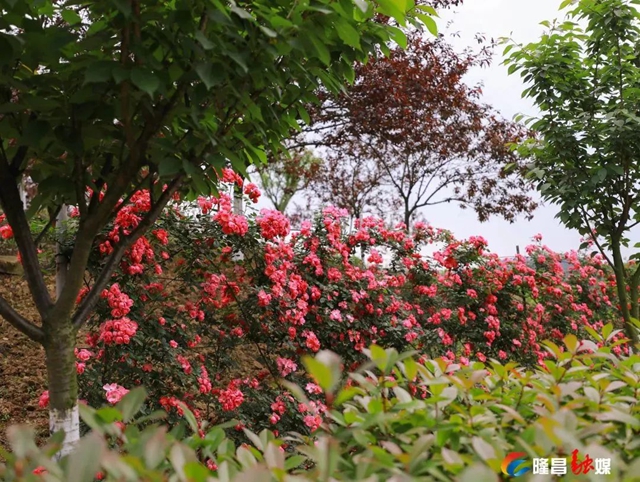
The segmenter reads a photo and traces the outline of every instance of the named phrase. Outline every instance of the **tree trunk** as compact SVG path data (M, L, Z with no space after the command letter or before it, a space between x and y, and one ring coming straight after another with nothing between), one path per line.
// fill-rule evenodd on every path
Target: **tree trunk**
M413 212L407 208L405 208L404 217L404 222L406 226L407 235L411 233L411 229L410 227L411 223L411 219Z
M612 239L611 247L613 254L614 269L618 299L624 322L624 328L625 332L631 341L631 351L635 351L635 347L639 342L638 332L634 325L630 321L632 315L629 308L629 302L627 292L627 278L625 274L625 268L620 246L619 241ZM630 295L634 296L634 291L637 296L637 288L631 291Z
M79 430L79 422L77 400L77 377L74 352L76 332L70 318L62 320L50 320L54 322L46 323L46 337L44 345L45 350L49 392L50 414L50 430L52 434L61 430L66 434L61 450L55 457L60 458L72 452L77 444L80 435Z
M50 402L50 429L51 435L61 430L65 432L65 437L62 448L56 457L60 458L72 452L79 439L79 422L77 400L77 377L74 352L76 332L69 317L58 320L50 320L52 328L47 337L45 346ZM56 267L56 299L59 298L66 282L68 265L68 261L62 249L67 220L67 206L63 205L56 219L57 244Z
M66 224L68 220L67 206L63 204L56 219L57 242L56 249L56 301L60 297L66 281L68 266L68 261L62 250L62 244L64 241L64 237L66 230Z
M409 234L410 232L410 226L411 218L413 213L413 209L412 208L411 210L409 197L404 197L403 200L403 221L406 226L407 233Z

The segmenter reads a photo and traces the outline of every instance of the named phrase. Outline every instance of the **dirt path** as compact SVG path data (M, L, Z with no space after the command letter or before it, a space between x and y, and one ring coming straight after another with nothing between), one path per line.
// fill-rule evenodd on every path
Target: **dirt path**
M48 412L37 407L39 396L46 387L46 374L44 360L44 350L10 325L0 317L0 445L7 447L6 430L9 425L18 424L28 424L35 428L39 439L46 437L48 433ZM37 313L32 303L25 280L17 276L0 274L0 293L13 307L30 320L37 320Z

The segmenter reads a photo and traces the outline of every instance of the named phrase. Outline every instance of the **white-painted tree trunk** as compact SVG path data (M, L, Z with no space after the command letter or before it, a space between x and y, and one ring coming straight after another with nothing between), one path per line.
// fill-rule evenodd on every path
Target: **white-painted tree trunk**
M50 409L50 421L49 425L51 435L62 430L65 434L65 438L63 442L61 450L55 455L55 459L58 460L74 451L79 441L80 437L79 412L77 402L72 409L63 411L54 409Z
M71 453L79 442L80 435L78 405L77 400L72 409L64 410L58 410L50 407L50 433L53 434L61 430L66 434L61 449L54 458L59 459ZM56 261L56 298L59 297L66 282L68 266L68 261L62 250L68 217L68 207L63 205L56 219L57 246Z

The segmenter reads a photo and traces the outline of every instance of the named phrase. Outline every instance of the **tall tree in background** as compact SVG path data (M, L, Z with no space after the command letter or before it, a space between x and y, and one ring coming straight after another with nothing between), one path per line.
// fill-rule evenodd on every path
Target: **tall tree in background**
M519 213L530 215L537 205L528 194L529 186L523 175L523 161L508 145L523 140L527 131L517 124L503 119L489 106L480 101L481 89L464 84L463 77L471 68L488 64L491 54L485 47L476 53L468 50L459 55L442 37L432 40L415 35L410 39L406 49L396 48L387 56L357 67L355 84L339 96L325 93L322 104L312 111L312 126L307 130L338 158L352 158L355 168L377 173L365 175L387 189L385 196L392 196L401 207L402 220L408 225L420 208L451 202L474 209L482 222L496 214L512 222ZM346 181L344 173L338 169L320 177L315 190L331 193L339 191Z
M256 166L256 170L259 176L264 193L277 210L284 213L295 194L309 187L320 171L322 167L323 160L309 150L291 150L289 154L270 155L266 164Z
M640 266L627 267L620 250L629 245L629 231L640 223L640 53L640 15L637 1L623 0L582 0L569 12L567 22L545 23L549 30L539 41L524 46L510 42L505 50L510 73L518 71L530 87L523 93L533 100L541 112L540 117L531 119L531 127L540 135L521 146L522 154L535 158L529 171L544 199L559 206L558 218L564 225L590 237L615 272L620 307L627 335L636 345L640 340L631 320L640 318L639 298ZM574 1L563 1L561 6L575 5ZM640 260L640 252L630 257Z
M384 190L383 174L373 163L363 163L358 159L345 151L327 151L317 173L302 192L303 203L296 203L296 209L290 214L294 223L307 218L307 214L321 206L331 205L348 211L353 219L357 219L367 215L376 215L386 219L393 206L393 199Z
M148 230L172 197L182 194L190 198L215 191L217 172L228 160L241 172L247 164L266 162L265 151L278 152L282 141L306 114L304 109L320 86L336 92L353 76L353 64L362 61L399 35L397 28L376 21L379 15L393 17L396 24L420 26L414 15L433 21L405 0L359 1L316 0L312 3L294 0L226 2L204 0L142 1L0 0L0 204L16 240L30 292L40 319L30 321L0 296L0 316L45 349L48 378L51 430L66 432L63 454L70 451L78 438L77 382L74 351L77 332L83 326L125 252ZM66 279L56 300L49 293L39 261L36 237L30 231L29 216L42 210L54 214L64 204L77 207L80 216ZM84 284L88 258L101 232L139 189L147 189L148 210L120 232L120 239L108 256L102 271L78 304L78 295ZM18 186L24 176L31 176L38 185L38 194L25 214Z

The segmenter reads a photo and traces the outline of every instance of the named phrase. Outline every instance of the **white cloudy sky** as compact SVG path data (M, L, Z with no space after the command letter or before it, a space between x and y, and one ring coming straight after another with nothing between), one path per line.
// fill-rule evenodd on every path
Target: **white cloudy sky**
M528 42L537 40L544 29L539 22L563 16L563 12L558 12L559 0L465 0L464 4L451 12L443 12L439 28L444 28L448 21L453 21L448 30L461 33L459 38L450 39L456 47L463 48L474 43L473 37L476 32L484 33L489 38L511 37L520 42ZM530 242L530 238L537 233L542 233L545 244L555 250L562 251L578 248L580 235L576 232L567 230L554 217L557 211L554 205L539 207L532 221L520 220L512 224L495 218L485 223L479 223L472 211L457 209L453 206L437 207L424 213L432 224L448 228L458 236L463 238L473 235L483 235L488 241L492 251L504 256L514 254L517 244L522 248ZM484 84L483 91L486 101L500 111L505 117L510 118L519 113L535 115L537 111L529 100L520 98L524 86L517 75L508 76L506 67L502 66L501 48L498 48L492 67L477 70L469 76L469 82L475 83L480 81Z
M539 22L563 17L565 13L558 10L560 0L465 0L463 5L451 11L442 12L438 28L445 33L459 32L460 36L449 38L453 45L461 50L468 46L478 45L474 40L475 33L483 33L489 38L511 37L519 42L529 42L537 40L545 29ZM534 219L530 221L521 219L512 224L497 218L481 224L473 211L461 209L453 205L437 205L424 210L423 214L432 225L450 230L460 239L479 234L488 240L490 250L502 256L513 256L518 245L522 251L536 233L542 233L544 244L557 251L562 252L577 248L580 244L578 232L565 229L554 217L557 211L554 205L541 206L535 213ZM475 70L469 75L468 82L474 84L482 81L485 101L492 105L506 117L511 119L515 114L536 115L537 111L529 100L520 98L524 85L518 75L508 76L506 67L502 66L502 48L497 48L492 67ZM258 207L264 207L262 199Z

